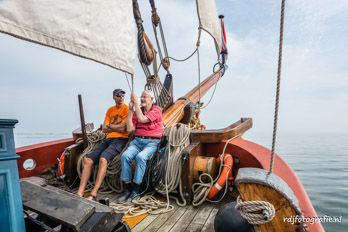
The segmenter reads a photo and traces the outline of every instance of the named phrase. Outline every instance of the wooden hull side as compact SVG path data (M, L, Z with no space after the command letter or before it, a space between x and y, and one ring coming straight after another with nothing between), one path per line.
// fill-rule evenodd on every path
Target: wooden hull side
M248 167L263 168L261 169L269 170L270 159L271 155L271 151L268 149L262 146L244 139L242 138L238 138L233 140L227 145L226 152L231 154L239 158L239 162L235 163L233 168L234 170L234 175L238 170L239 168ZM274 164L273 173L275 174L284 180L292 190L297 198L302 212L305 217L318 217L308 195L305 190L301 182L292 169L279 155L276 155ZM206 145L206 154L209 156L215 156L221 153L226 142L222 142L218 143ZM320 222L312 224L308 223L309 231L320 232L324 231L324 230Z
M57 164L57 159L66 148L74 143L73 139L63 139L29 146L21 147L16 149L17 154L21 156L17 163L18 165L20 178L38 175L45 169ZM226 148L226 152L231 154L238 158L238 162L234 162L233 175L235 177L239 168L248 167L262 168L268 170L270 161L271 151L265 147L241 138L237 138L229 142ZM305 217L316 217L317 215L305 190L302 184L290 166L278 155L276 155L275 160L274 173L283 179L289 186L292 189L298 200L302 211ZM221 153L226 142L218 142L220 143L191 144L192 149L196 150L197 155L211 156L215 156ZM34 170L25 170L23 167L23 162L30 158L35 160L37 164ZM315 223L313 224L308 224L309 230L310 231L320 232L324 230L320 223ZM185 162L193 163L195 157L187 157ZM184 169L187 167L186 174L189 174L192 168L188 165L183 165ZM183 178L190 182L191 178ZM192 185L192 183L187 183L187 185Z
M16 153L21 157L17 161L18 168L19 172L19 177L21 178L39 175L43 171L48 168L53 166L58 163L57 158L59 158L65 148L69 146L74 143L74 140L69 138L70 139L65 139L52 141L38 144L21 147L16 149ZM23 162L28 159L33 159L36 163L35 168L31 170L27 170L23 168Z

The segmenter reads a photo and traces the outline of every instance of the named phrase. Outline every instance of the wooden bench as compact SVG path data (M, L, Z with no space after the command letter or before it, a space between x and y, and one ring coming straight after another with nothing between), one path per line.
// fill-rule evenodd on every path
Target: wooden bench
M64 226L72 229L75 231L112 231L120 221L123 215L115 212L112 208L101 204L97 202L91 201L73 194L51 186L42 186L29 182L31 181L23 180L21 184L23 204L25 209L29 209L43 216L60 223Z

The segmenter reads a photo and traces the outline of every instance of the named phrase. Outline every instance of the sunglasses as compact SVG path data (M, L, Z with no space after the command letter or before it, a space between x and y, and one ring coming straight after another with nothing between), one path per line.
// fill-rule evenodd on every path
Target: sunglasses
M123 94L118 94L116 95L114 96L116 97L120 97L118 98L125 97L125 95Z

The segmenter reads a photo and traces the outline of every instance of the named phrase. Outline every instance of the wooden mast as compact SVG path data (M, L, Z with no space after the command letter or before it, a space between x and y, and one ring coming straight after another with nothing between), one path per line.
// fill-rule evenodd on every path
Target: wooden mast
M219 81L222 76L222 75L221 71L217 71L212 74L195 87L184 96L180 98L171 106L163 113L163 120L167 128L178 122L183 118L184 114L184 107L191 102L191 103L196 104L200 99L200 97L203 97L208 91L211 87Z

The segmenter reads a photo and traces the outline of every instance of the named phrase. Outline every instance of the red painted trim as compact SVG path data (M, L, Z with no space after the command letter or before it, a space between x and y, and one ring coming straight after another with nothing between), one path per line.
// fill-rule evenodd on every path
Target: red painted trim
M65 139L58 140L32 145L21 147L16 149L16 153L21 157L17 161L18 168L19 170L19 174L20 178L28 177L38 175L43 171L48 168L53 166L58 163L57 158L59 158L64 149L74 143L74 140L71 138ZM36 163L36 167L32 170L25 170L23 167L23 162L28 159L33 159Z
M232 140L228 145L225 152L236 155L240 160L238 166L237 164L237 169L241 167L257 167L269 170L270 159L271 155L271 151L263 146L257 144L246 140L241 138L237 138L239 139ZM299 202L302 212L305 217L317 217L317 214L301 182L291 167L277 154L275 158L273 173L283 179L293 191ZM210 154L214 153L221 153L225 144L226 143L222 142L218 144L207 150L207 155L210 150ZM319 222L312 224L307 224L309 228L309 231L320 232L324 231L322 224Z
M52 166L57 163L57 159L65 149L67 147L74 143L73 139L63 139L29 146L21 147L16 150L17 154L21 156L21 157L17 162L19 170L20 178L37 175L41 173L45 169ZM235 163L233 170L235 175L236 170L242 167L254 167L269 170L269 166L271 151L265 147L241 138L237 138L229 143L225 152L235 155L239 158L239 163ZM317 215L307 194L301 182L292 169L279 155L276 155L275 160L274 173L284 180L294 192L298 200L304 216L309 217L316 217ZM206 154L209 156L215 156L222 152L225 142L213 144L206 144ZM29 171L23 169L23 161L29 158L32 158L36 160L38 166L33 170ZM325 231L320 223L316 223L312 224L308 224L309 231L320 232Z

